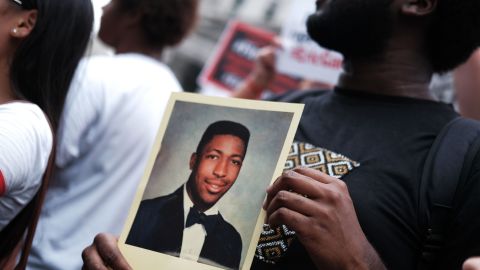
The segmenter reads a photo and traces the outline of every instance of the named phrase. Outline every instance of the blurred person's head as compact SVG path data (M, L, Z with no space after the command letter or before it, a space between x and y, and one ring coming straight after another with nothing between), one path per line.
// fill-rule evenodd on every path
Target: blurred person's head
M210 208L217 203L220 199L234 184L238 176L244 160L246 153L250 136L249 130L241 124L230 121L218 121L208 126L203 135L197 147L196 152L191 155L189 166L192 172L187 183L187 191L193 203L200 211L204 211Z
M335 0L331 1L323 0L317 0L317 12L309 17L307 24L308 31L311 37L322 46L342 53L347 60L358 59L368 59L374 56L383 56L386 50L405 49L404 44L408 44L411 49L417 50L427 58L434 72L441 72L450 70L466 60L479 43L480 37L480 1L474 0L414 0ZM403 44L399 44L400 39Z
M26 100L36 104L45 112L55 129L57 127L67 93L77 65L84 54L90 39L93 23L93 8L90 0L0 0L1 11L0 16L1 24L0 28L3 35L0 51L2 59L7 59L8 71L13 98Z
M133 51L150 54L153 51L160 51L167 47L174 46L181 42L188 34L192 30L197 18L198 0L112 0L103 9L103 14L99 34L99 38L108 45L114 48L117 53L129 52Z

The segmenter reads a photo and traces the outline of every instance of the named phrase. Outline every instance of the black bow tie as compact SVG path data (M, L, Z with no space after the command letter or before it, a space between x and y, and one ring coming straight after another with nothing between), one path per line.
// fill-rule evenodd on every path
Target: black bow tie
M217 221L218 215L207 215L202 212L200 212L194 208L192 207L191 207L188 214L186 222L186 228L187 228L197 223L203 225L208 235L213 230L215 226Z

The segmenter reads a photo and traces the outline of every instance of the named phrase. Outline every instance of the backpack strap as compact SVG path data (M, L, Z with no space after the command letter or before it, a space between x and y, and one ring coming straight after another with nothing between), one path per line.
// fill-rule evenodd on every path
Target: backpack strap
M435 260L438 253L444 245L448 228L451 223L452 211L457 193L466 181L476 155L480 149L480 123L476 121L459 117L450 122L444 127L435 140L430 150L425 163L423 171L420 193L420 208L421 213L426 213L426 217L423 221L427 228L418 269L429 269Z

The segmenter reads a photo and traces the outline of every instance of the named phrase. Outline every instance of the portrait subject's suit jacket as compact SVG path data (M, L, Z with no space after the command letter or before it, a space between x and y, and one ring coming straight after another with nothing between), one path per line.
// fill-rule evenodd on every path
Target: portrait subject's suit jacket
M127 244L179 257L182 243L184 224L183 193L183 185L173 193L162 197L142 201L126 241ZM207 234L200 255L198 262L205 263L228 268L238 269L240 263L242 246L241 237L234 227L229 223L219 214L217 223L211 233Z

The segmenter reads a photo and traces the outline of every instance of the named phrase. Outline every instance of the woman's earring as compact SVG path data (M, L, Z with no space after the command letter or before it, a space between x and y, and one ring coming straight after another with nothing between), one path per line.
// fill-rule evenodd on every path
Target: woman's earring
M12 31L13 34L17 34L18 33L18 29L17 28L13 28Z

